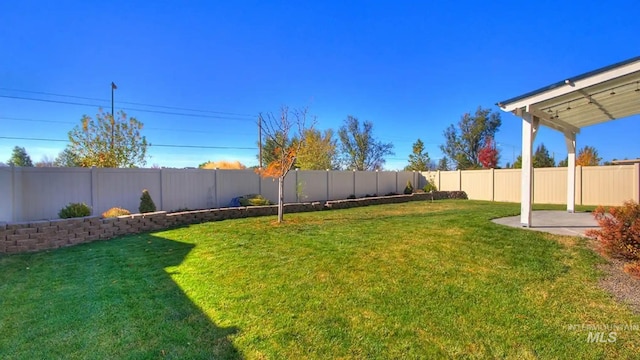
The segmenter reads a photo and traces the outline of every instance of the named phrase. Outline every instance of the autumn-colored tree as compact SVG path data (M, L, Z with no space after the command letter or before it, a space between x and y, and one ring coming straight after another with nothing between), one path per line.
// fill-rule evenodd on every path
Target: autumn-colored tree
M336 169L337 165L336 140L333 139L333 131L329 128L322 133L318 130L312 129L307 129L303 135L304 140L300 148L296 158L295 166L302 170L317 170Z
M576 165L585 166L598 166L602 158L599 157L598 152L595 147L589 146L584 146L578 153L576 159Z
M201 169L246 169L245 165L238 161L219 161L215 162L213 161L209 161L197 166Z
M274 153L277 157L264 168L257 169L257 171L262 177L278 178L278 223L283 222L284 198L284 181L286 176L293 166L296 160L296 157L304 143L304 134L316 124L314 119L309 126L307 123L307 109L297 110L290 110L287 106L283 106L278 117L272 113L260 114L259 117L266 138L274 142L275 148ZM301 141L288 141L288 139L296 136L297 134Z
M70 141L69 152L75 156L78 163L84 167L133 167L146 164L146 152L148 144L145 137L139 134L144 125L133 117L129 117L121 110L116 118L100 109L100 113L96 115L95 120L85 114L82 118L81 124L69 132L68 136Z
M268 164L278 159L278 153L277 149L279 144L285 144L285 146L290 146L292 140L286 137L282 133L278 133L273 137L263 136L263 144L261 145L262 151L256 155L256 159L260 160L261 158L262 163L258 165L259 167L265 164ZM260 145L258 141L258 145Z
M495 169L497 166L499 158L499 152L496 147L492 137L487 136L484 143L483 147L479 150L478 155L478 159L484 168L491 169Z

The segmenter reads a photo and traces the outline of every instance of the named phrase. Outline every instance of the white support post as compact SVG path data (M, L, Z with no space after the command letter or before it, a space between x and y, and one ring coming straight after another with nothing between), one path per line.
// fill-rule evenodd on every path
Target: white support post
M567 179L567 212L574 213L575 209L575 201L576 179L576 133L564 132L565 140L568 154Z
M521 224L525 227L531 227L533 190L532 186L533 182L532 151L533 144L539 123L538 119L535 119L529 112L522 112L522 160L521 183Z

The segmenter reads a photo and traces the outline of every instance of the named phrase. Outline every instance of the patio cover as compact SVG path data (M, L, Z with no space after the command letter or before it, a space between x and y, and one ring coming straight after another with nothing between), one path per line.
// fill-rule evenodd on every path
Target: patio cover
M522 167L521 190L521 225L528 227L532 226L531 220L533 172L532 167L532 146L539 126L543 125L564 133L568 153L567 192L567 212L574 212L575 204L575 165L576 135L584 127L634 115L640 114L640 55L619 63L566 79L540 89L497 103L501 109L522 118Z

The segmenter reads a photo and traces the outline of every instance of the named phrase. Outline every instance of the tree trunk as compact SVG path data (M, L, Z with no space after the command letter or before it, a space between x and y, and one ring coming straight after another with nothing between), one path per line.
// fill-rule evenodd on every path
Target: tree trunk
M278 223L282 223L283 221L283 216L284 194L284 176L282 176L278 178Z

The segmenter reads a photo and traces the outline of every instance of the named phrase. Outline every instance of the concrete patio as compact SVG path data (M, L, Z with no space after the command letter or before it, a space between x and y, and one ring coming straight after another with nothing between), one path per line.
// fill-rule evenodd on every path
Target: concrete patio
M564 211L554 211L546 210L542 211L532 211L532 227L524 227L521 223L520 215L509 217L493 219L493 223L519 228L537 231L541 231L559 235L572 236L585 236L585 232L590 229L594 229L598 228L597 222L594 218L593 213L581 212L571 213Z

